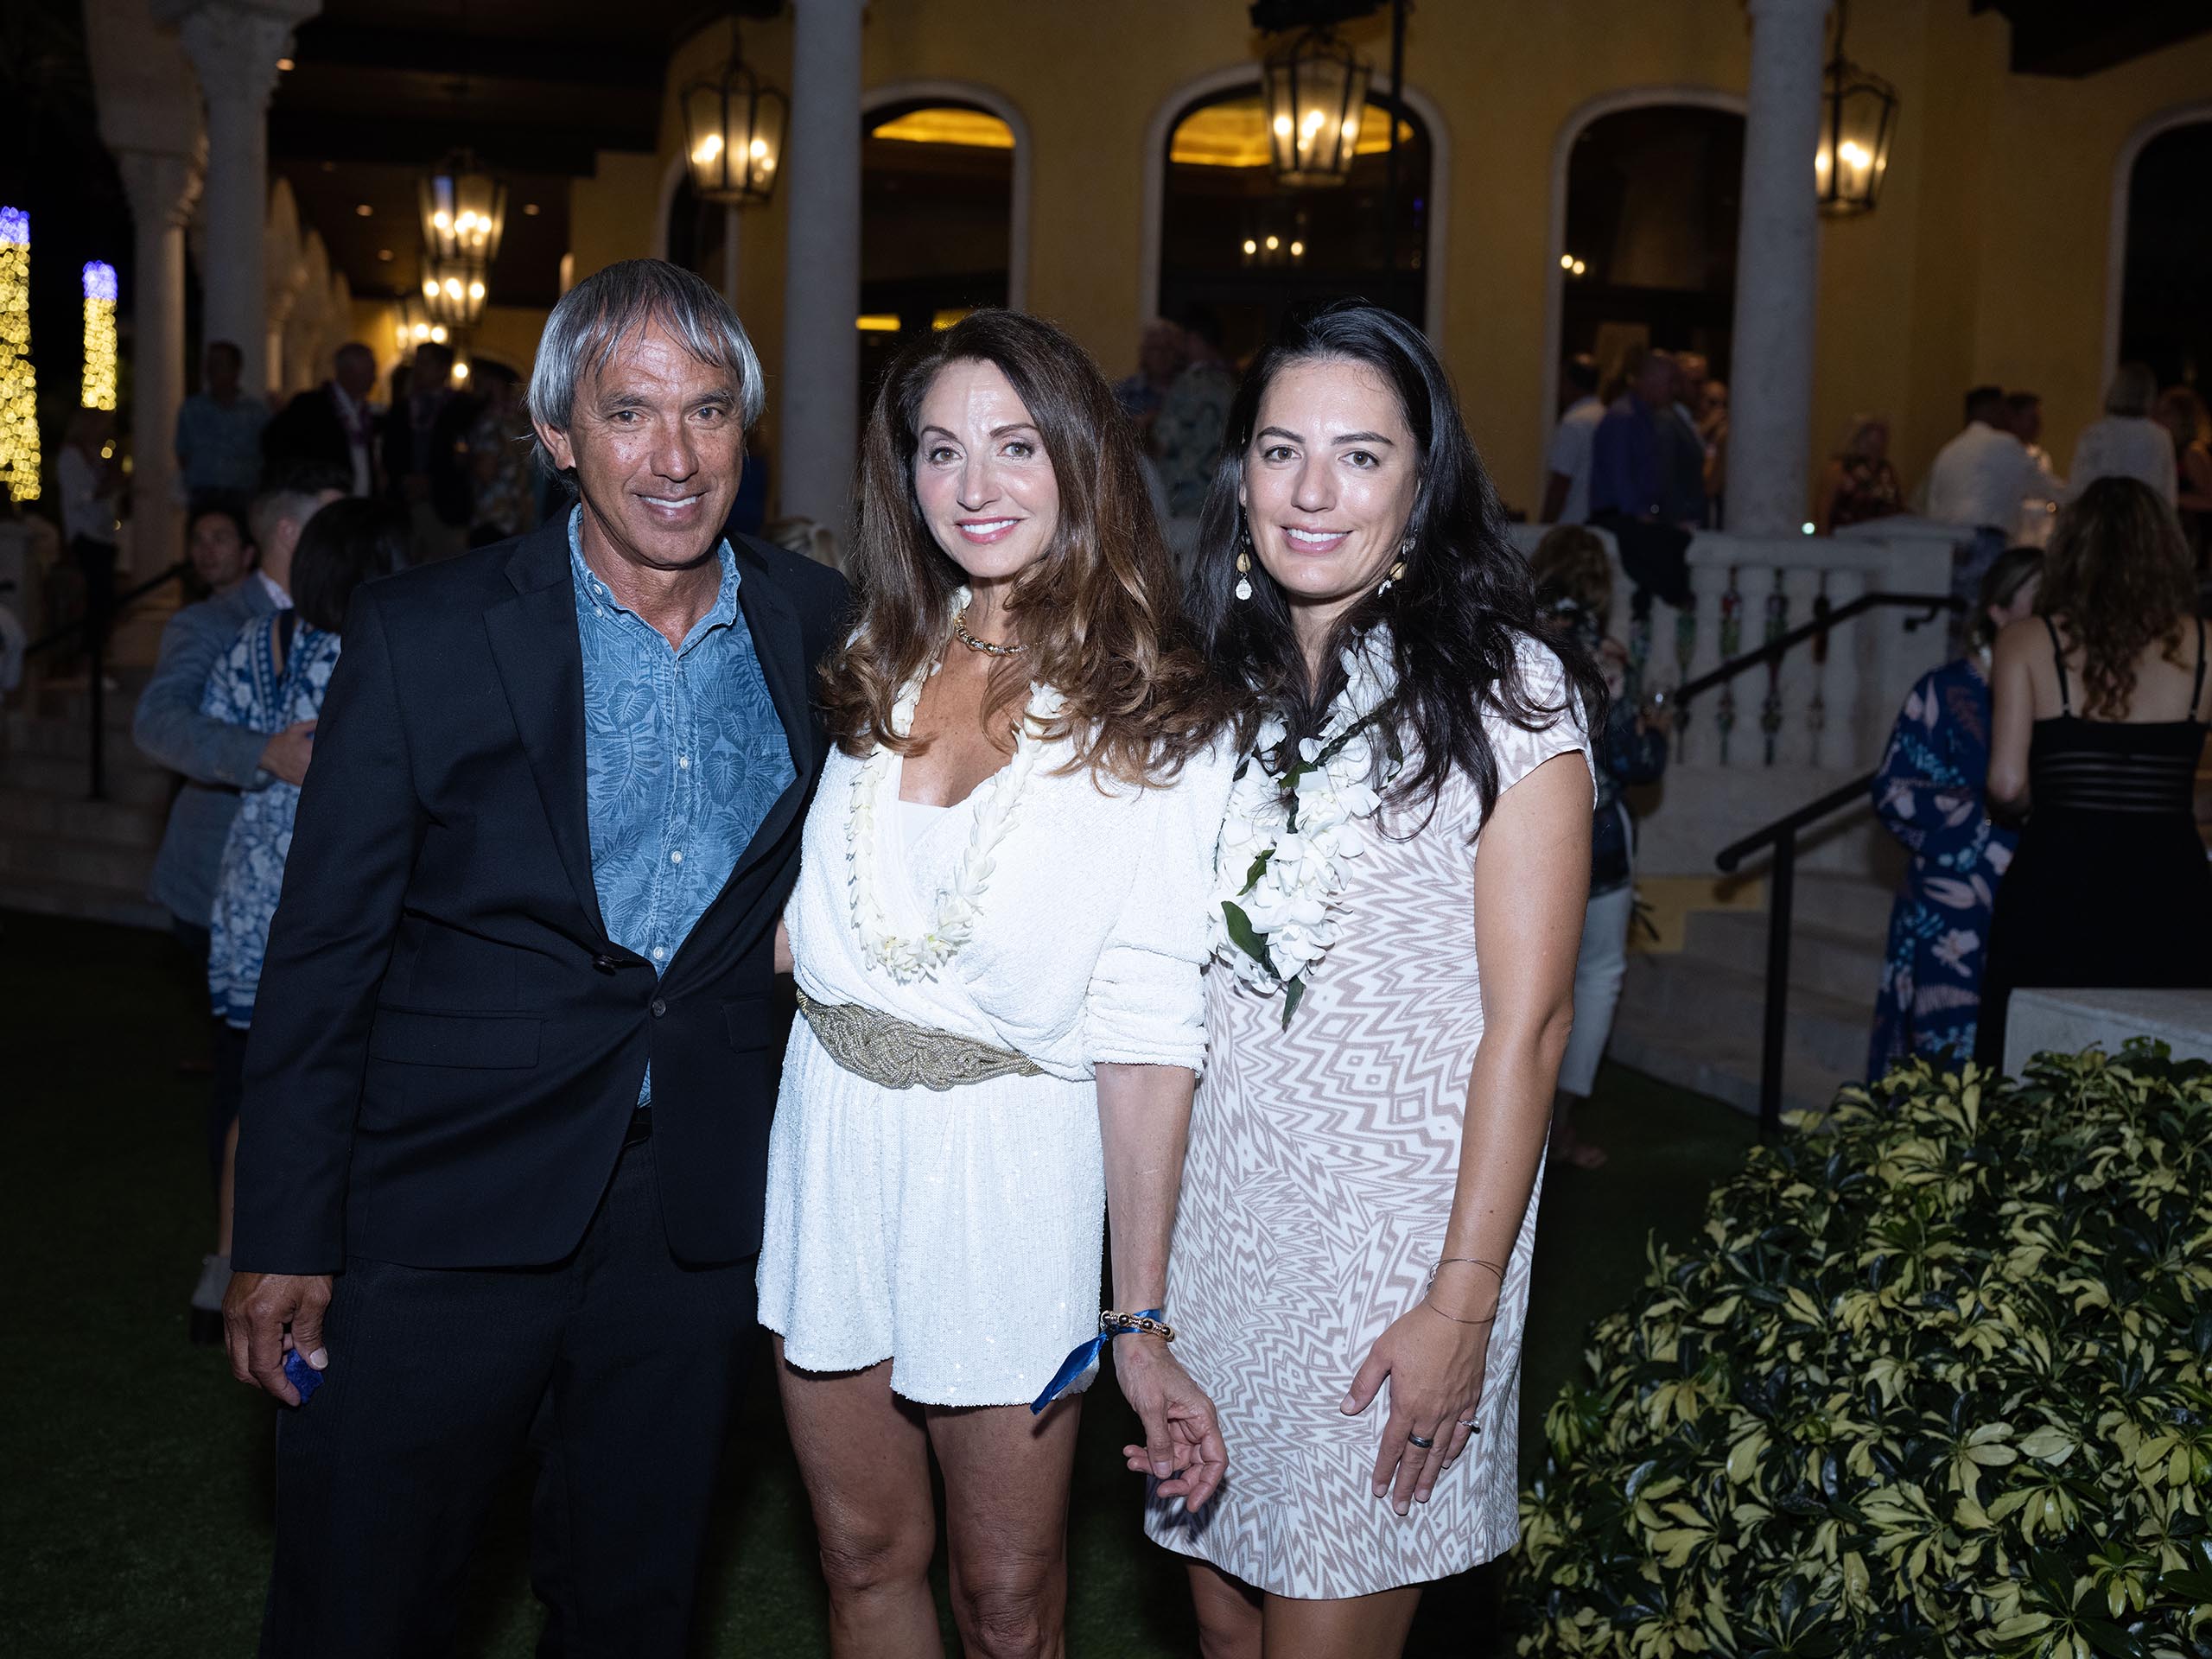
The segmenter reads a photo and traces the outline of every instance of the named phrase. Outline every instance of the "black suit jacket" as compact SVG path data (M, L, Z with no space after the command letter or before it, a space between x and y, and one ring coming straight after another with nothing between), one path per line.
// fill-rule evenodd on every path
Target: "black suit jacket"
M482 399L455 391L448 392L431 422L423 469L429 480L429 499L442 522L454 528L468 526L474 512L474 480L469 466L468 441L471 429L483 405ZM406 477L417 474L411 397L396 399L385 416L380 449L388 486L397 493Z
M827 747L814 695L816 665L844 626L845 583L835 572L767 543L734 535L740 601L798 772L664 974L608 939L595 897L587 818L582 664L564 513L530 535L362 588L354 600L322 712L264 964L249 1049L238 1166L234 1267L300 1274L339 1271L349 1255L422 1267L514 1267L560 1261L581 1240L614 1164L649 1059L662 1216L672 1253L690 1262L728 1262L758 1250L783 1027L772 1009L772 931L795 877L804 813Z
M263 428L261 442L264 461L273 468L302 461L328 464L350 474L353 465L351 441L338 411L330 385L327 383L297 395ZM372 448L377 444L372 434Z

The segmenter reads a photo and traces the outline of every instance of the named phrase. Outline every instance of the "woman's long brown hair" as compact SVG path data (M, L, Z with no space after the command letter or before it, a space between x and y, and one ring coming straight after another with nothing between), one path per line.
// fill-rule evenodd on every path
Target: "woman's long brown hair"
M2163 641L2164 659L2179 667L2183 621L2196 611L2190 553L2174 512L2152 488L2131 478L2108 477L2094 481L2058 517L2045 557L2036 609L2063 625L2082 652L2083 714L2126 719L2136 686L2136 664L2152 643Z
M985 309L907 348L885 374L862 437L861 488L845 566L856 588L856 630L823 668L823 701L832 737L847 753L862 756L878 745L910 756L926 746L892 732L892 711L901 687L937 659L950 634L952 594L966 581L961 568L933 539L913 488L918 413L935 375L954 361L990 362L1005 374L1039 432L1058 489L1058 524L1042 554L1016 578L1006 610L1027 652L994 668L982 716L988 729L1010 731L1033 680L1058 691L1065 705L1044 735L1075 743L1068 771L1088 767L1129 784L1163 784L1223 726L1226 712L1202 659L1186 641L1173 568L1143 480L1134 435L1101 372L1080 346L1057 327L1020 313Z

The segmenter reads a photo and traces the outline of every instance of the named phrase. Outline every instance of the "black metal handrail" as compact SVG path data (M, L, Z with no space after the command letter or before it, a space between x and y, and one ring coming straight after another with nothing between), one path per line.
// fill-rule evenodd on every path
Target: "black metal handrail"
M1925 612L1923 615L1906 619L1904 626L1909 632L1935 620L1937 616L1964 608L1964 601L1952 594L1877 592L1863 594L1840 606L1831 606L1824 596L1815 597L1814 619L1788 631L1757 648L1731 658L1677 688L1672 695L1678 705L1751 669L1778 661L1798 645L1823 636L1841 622L1880 607L1905 607Z
M153 577L113 599L102 618L88 611L84 618L41 637L26 648L25 658L79 639L86 652L89 715L89 799L105 801L105 683L106 648L115 626L130 608L171 582L181 582L191 569L188 562L179 561Z
M1769 1137L1779 1130L1787 1014L1789 950L1797 839L1801 832L1840 810L1867 801L1878 772L1870 771L1726 846L1715 857L1722 873L1734 873L1746 858L1765 848L1772 848L1767 892L1768 924L1758 1113L1760 1134Z

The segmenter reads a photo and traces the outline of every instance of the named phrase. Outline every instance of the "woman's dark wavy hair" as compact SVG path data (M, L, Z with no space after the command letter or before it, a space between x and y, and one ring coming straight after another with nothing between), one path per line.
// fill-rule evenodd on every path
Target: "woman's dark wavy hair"
M1524 730L1543 729L1563 714L1525 683L1517 648L1523 638L1540 640L1558 654L1590 731L1603 731L1605 689L1596 664L1582 645L1542 627L1528 564L1509 539L1497 493L1466 432L1446 371L1419 330L1395 314L1362 300L1340 300L1290 315L1249 369L1228 416L1224 447L1203 512L1188 601L1193 624L1216 673L1241 696L1239 736L1248 745L1264 715L1279 714L1293 739L1316 734L1343 683L1342 646L1379 621L1391 627L1400 733L1408 742L1408 764L1390 791L1394 808L1424 801L1430 811L1449 772L1460 769L1475 783L1485 822L1499 794L1497 766L1481 720L1485 706ZM1265 395L1274 377L1290 365L1332 358L1370 367L1399 397L1421 461L1418 489L1402 539L1412 538L1402 576L1347 609L1324 652L1321 679L1310 681L1283 592L1253 559L1251 600L1234 597L1243 517L1237 490Z
M1088 768L1135 785L1165 785L1224 725L1227 702L1192 643L1179 607L1173 569L1146 490L1135 438L1099 369L1077 343L1053 325L1019 312L986 308L907 347L886 372L862 436L861 492L845 566L856 590L857 622L851 638L824 664L821 678L829 731L847 753L864 754L877 744L910 756L926 741L892 733L892 712L900 688L944 650L963 570L937 543L917 500L913 480L920 407L938 372L955 361L990 362L1004 373L1038 429L1058 490L1058 526L1046 550L1018 578L1006 605L1027 649L1020 658L1001 659L989 678L983 722L994 730L1006 727L1033 678L1061 693L1065 706L1044 736L1074 741L1069 771Z
M2113 476L2097 479L2056 516L2035 605L2038 613L2059 622L2082 649L2082 712L2093 717L2126 719L2137 686L2137 666L2148 647L2158 643L2164 660L2181 667L2184 621L2196 611L2191 553L2174 510L2151 487L2132 478Z

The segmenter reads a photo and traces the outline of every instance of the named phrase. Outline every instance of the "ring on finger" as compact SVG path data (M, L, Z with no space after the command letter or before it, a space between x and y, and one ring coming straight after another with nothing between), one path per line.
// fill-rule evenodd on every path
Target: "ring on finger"
M1426 1451L1433 1449L1436 1441L1432 1438L1425 1437L1418 1433L1409 1432L1407 1438L1411 1445Z
M1472 1420L1459 1420L1458 1426L1471 1432L1471 1435L1479 1435L1482 1431L1478 1422Z

